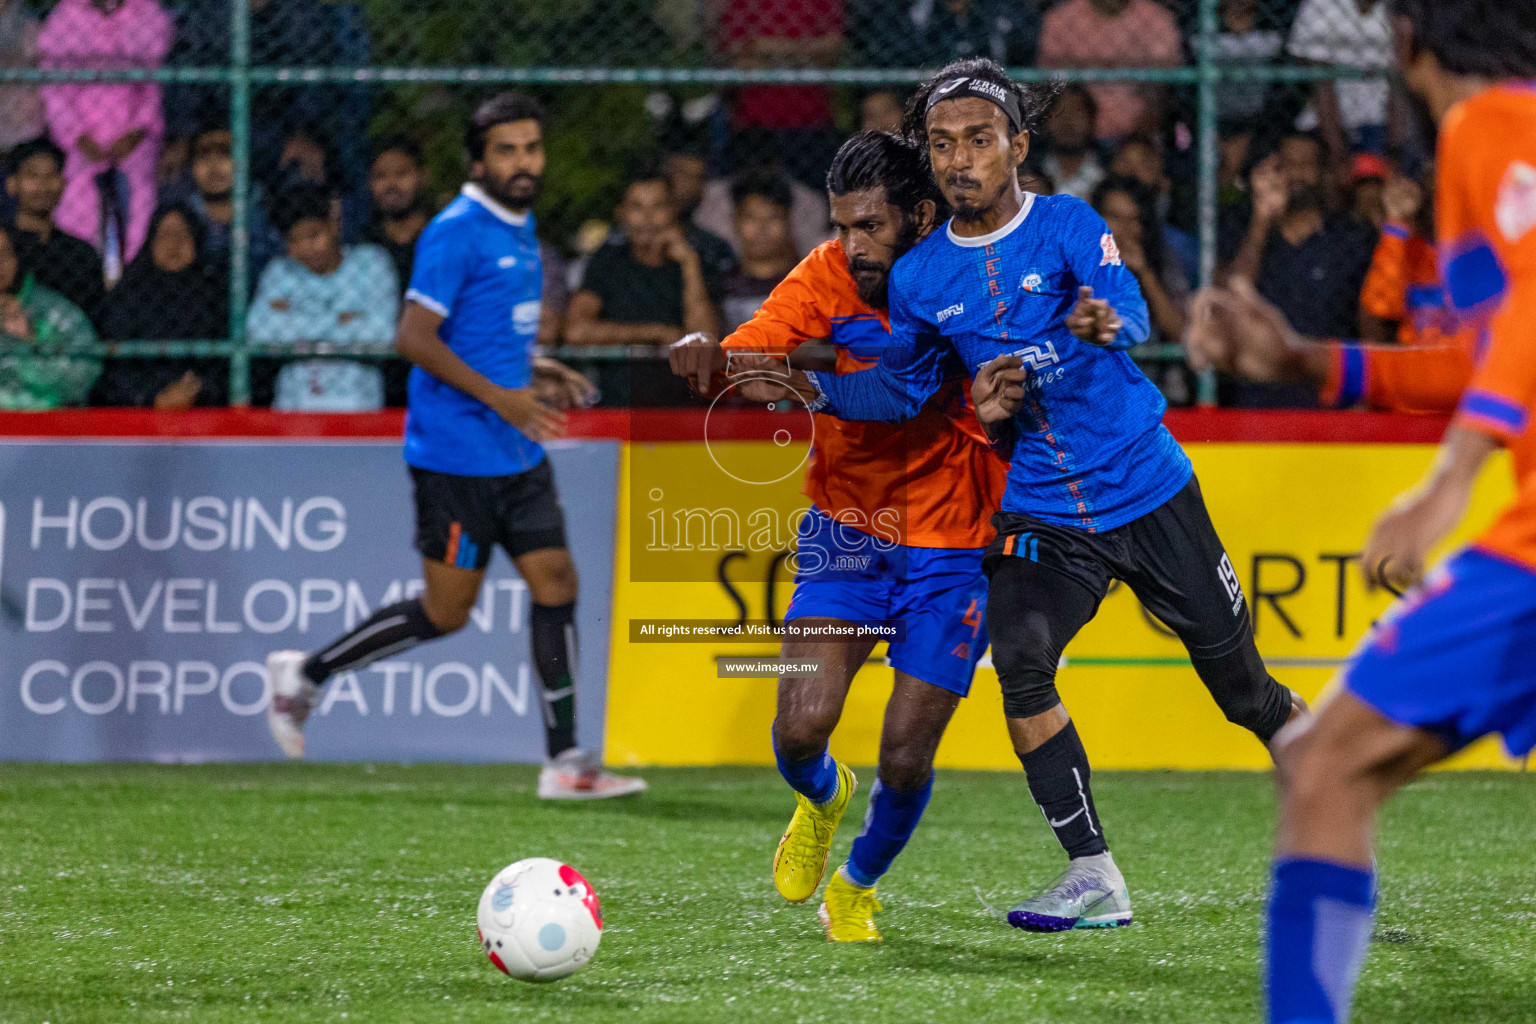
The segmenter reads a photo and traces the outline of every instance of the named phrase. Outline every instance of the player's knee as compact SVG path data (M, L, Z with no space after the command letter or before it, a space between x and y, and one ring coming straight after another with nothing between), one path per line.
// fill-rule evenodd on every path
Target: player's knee
M1060 704L1061 700L1055 684L1055 674L1038 671L999 674L1005 717L1012 719L1032 718L1048 711Z
M882 743L879 760L878 774L882 784L900 792L909 792L920 789L928 780L932 773L932 753L928 744L915 741L899 741L895 743Z
M1291 693L1269 675L1250 639L1237 649L1221 656L1207 658L1192 656L1192 662L1204 684L1228 721L1252 732L1262 741L1269 742L1288 721L1291 710Z
M461 629L468 623L473 606L471 603L432 601L423 596L422 602L423 610L434 628L442 635L454 633Z
M563 559L552 559L535 574L531 574L526 580L533 603L549 606L565 605L576 600L578 587L578 576L573 562L568 556Z
M778 753L789 760L797 761L816 756L826 749L832 731L836 724L836 719L825 715L812 713L776 717L773 727L774 746Z

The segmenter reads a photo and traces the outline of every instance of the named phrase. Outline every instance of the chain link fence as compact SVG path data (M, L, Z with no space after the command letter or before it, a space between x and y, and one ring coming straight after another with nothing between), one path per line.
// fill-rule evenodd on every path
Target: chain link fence
M704 269L714 328L725 332L749 316L779 277L829 233L822 177L840 141L862 127L895 128L906 96L930 69L961 56L992 56L1023 79L1071 82L1031 142L1030 188L1078 195L1100 208L1149 298L1159 336L1139 357L1175 405L1213 400L1216 390L1185 371L1177 344L1190 291L1232 269L1249 274L1308 334L1362 334L1360 290L1384 216L1382 182L1396 172L1420 177L1426 157L1387 75L1390 35L1386 0L522 0L509 5L433 0L60 0L55 4L0 0L0 143L7 183L0 201L0 407L262 405L291 409L364 409L403 403L406 368L392 353L393 328L421 226L456 193L466 174L462 124L477 100L513 85L545 104L548 170L537 209L546 267L541 342L597 377L609 404L662 405L687 400L655 356L685 328L672 224ZM1296 400L1232 389L1221 397L1238 402Z

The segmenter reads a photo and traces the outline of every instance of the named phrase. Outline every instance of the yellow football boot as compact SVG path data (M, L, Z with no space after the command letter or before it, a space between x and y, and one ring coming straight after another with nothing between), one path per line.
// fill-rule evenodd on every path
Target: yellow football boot
M851 770L840 762L835 762L838 776L838 787L833 799L824 805L816 805L802 795L796 794L797 808L777 847L773 862L773 875L776 888L785 899L794 903L804 902L814 895L823 877L835 832L856 788L857 780Z
M874 886L864 888L854 885L839 870L828 883L824 895L824 901L819 910L819 917L823 924L829 941L838 942L881 942L881 936L873 920L874 913L882 909Z

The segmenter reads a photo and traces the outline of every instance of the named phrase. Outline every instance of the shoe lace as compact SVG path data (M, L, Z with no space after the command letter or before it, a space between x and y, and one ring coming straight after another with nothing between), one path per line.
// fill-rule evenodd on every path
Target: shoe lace
M830 845L832 837L831 824L819 815L811 814L810 819L811 828L807 830L798 830L792 835L787 853L798 863L806 864L818 861L823 850Z

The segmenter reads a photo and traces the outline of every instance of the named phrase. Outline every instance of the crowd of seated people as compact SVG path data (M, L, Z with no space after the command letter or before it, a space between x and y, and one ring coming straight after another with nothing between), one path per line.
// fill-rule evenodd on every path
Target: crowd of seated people
M85 404L184 408L228 401L228 359L191 350L174 356L21 352L14 343L218 342L229 337L231 299L244 291L256 403L297 410L366 410L403 401L405 366L391 357L394 321L412 270L415 241L455 184L430 169L423 148L443 149L431 123L401 132L397 116L370 142L368 92L350 85L259 86L253 94L246 281L231 285L230 250L235 227L235 166L226 87L203 82L1 85L0 330L10 340L0 365L0 408L41 408ZM612 404L656 405L692 400L655 357L690 331L728 332L746 319L799 259L831 235L821 175L840 140L856 129L899 130L907 94L902 88L763 83L670 101L684 123L655 124L655 150L626 171L612 207L578 231L542 239L546 292L540 344L567 347ZM1424 154L1379 72L1389 63L1385 0L1220 0L1216 59L1233 67L1269 63L1350 66L1366 76L1299 87L1259 81L1225 83L1219 93L1219 231L1212 262L1218 280L1245 275L1306 334L1396 341L1400 322L1423 316L1434 286L1424 213L1429 204ZM1196 0L671 0L658 6L659 36L719 64L744 68L913 67L973 56L1050 69L1179 67L1193 59ZM1178 345L1202 267L1195 212L1191 103L1174 87L1130 80L1062 86L1034 138L1022 176L1028 189L1077 195L1104 215L1149 304L1157 342ZM0 0L0 66L144 68L220 64L230 55L228 0L58 0L42 14L19 0ZM253 58L270 64L367 63L373 48L361 7L317 0L250 0ZM1195 400L1194 379L1176 360L1147 368L1174 405ZM1306 393L1231 385L1221 399L1239 405L1312 404ZM637 353L627 363L581 358L580 348L618 346ZM1379 244L1408 252L1390 272L1373 263Z

